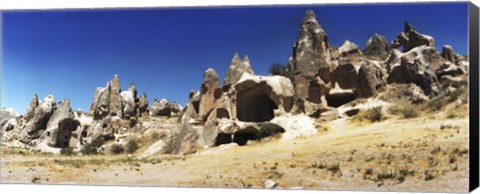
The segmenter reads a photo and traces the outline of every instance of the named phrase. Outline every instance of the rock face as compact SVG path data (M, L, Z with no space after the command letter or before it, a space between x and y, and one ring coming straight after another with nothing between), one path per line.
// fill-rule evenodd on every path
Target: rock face
M383 70L379 63L380 62L366 61L361 65L359 72L358 78L359 88L359 96L362 97L370 97L377 93L376 92L376 91L386 85L386 73L384 69Z
M39 138L46 128L48 123L51 116L55 110L56 106L55 100L53 96L49 95L41 102L39 102L39 104L35 109L33 116L28 122L22 132L22 135L21 142L26 143L28 143L34 139L35 139Z
M391 71L388 77L388 82L403 83L414 83L422 88L426 94L430 94L432 91L432 84L436 83L438 82L437 77L434 72L437 71L444 62L434 47L425 46L421 46L413 49L408 52L403 54L400 58L399 62L391 66Z
M0 112L0 126L1 132L5 132L13 130L17 125L17 119L16 119L19 115L15 110L8 108L6 109L2 109Z
M434 39L430 36L422 34L416 31L411 24L405 22L404 27L404 32L398 35L396 39L392 42L392 48L397 48L401 46L404 48L404 52L410 51L412 49L416 47L424 45L434 47L435 43Z
M292 81L294 82L295 92L298 98L302 100L306 100L311 97L309 95L310 85L316 85L312 87L320 88L319 84L317 80L317 75L321 80L321 82L326 83L330 82L330 75L333 70L330 59L330 52L327 35L318 22L313 11L308 10L301 22L299 34L295 43L294 46L292 55L289 60L289 71L293 73Z
M385 37L375 33L374 35L369 38L365 46L364 53L367 57L368 59L377 60L385 60L388 56L390 50L389 47L388 43Z
M46 132L49 139L47 145L54 147L58 147L62 148L65 147L69 147L70 143L71 133L76 130L79 125L80 125L79 121L75 120L74 114L71 109L70 104L70 100L65 99L59 106L53 114L50 119L47 125Z
M244 73L251 74L249 75L254 75L254 73L252 69L251 68L249 59L247 55L245 55L243 60L241 60L239 55L240 54L236 53L232 59L228 70L226 75L224 79L224 85L223 89L225 92L228 91L231 86L232 85L238 81Z
M106 84L106 87L101 87L97 88L95 93L94 98L89 110L94 116L94 120L100 120L108 115L115 116L123 117L122 100L120 93L121 93L120 84L119 80L116 74L113 79Z
M137 95L137 91L135 85L131 84L133 85L130 85L128 91L125 91L121 92L121 97L123 108L123 117L129 118L128 117L136 116L137 111L138 107L138 102L140 101Z
M220 99L223 95L218 74L214 69L210 68L205 71L204 75L204 79L201 86L200 93L199 111L198 112L197 121L205 122L208 116L218 104Z
M171 114L171 112L168 100L164 99L162 99L159 101L156 99L155 99L150 108L150 116L170 116Z
M149 103L147 98L147 94L145 93L143 93L139 101L138 108L138 110L139 116L146 117L149 115L148 106L149 108Z
M34 112L36 108L39 104L38 96L35 94L32 99L29 105L29 106L26 111L24 117L27 120L31 120L29 119L33 118Z

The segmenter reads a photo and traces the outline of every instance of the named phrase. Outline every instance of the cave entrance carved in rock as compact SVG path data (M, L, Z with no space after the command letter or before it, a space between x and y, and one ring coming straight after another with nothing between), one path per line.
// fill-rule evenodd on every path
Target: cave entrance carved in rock
M240 121L251 122L262 122L271 120L274 116L274 110L278 108L277 105L268 95L271 90L270 88L263 84L258 85L240 92L237 95L237 117Z

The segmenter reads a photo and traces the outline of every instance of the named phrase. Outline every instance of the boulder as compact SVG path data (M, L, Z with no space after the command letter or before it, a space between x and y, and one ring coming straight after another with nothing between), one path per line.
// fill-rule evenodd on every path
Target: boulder
M358 92L359 96L365 98L373 96L379 89L386 85L386 73L380 64L380 62L378 62L366 60L362 64L359 71L358 76L358 84L359 88Z
M183 111L183 107L177 103L175 102L171 102L173 103L169 103L168 106L170 110L170 116L177 116L181 115L181 114Z
M114 75L114 78L110 81L108 85L109 85L110 94L109 105L109 111L111 116L117 116L121 117L123 116L122 103L122 99L120 93L121 93L120 82L118 76L119 75Z
M249 59L247 55L245 55L243 60L241 60L239 54L235 53L234 57L232 59L226 75L224 79L224 84L223 89L225 92L229 90L229 88L239 80L244 73L247 73L251 75L255 75L250 65L250 63Z
M71 135L72 132L75 131L80 124L80 122L76 120L73 112L70 106L70 100L64 99L60 104L51 117L47 125L46 132L49 139L47 145L51 147L57 147L61 148L65 147L69 147Z
M375 33L374 35L369 38L365 46L364 53L368 59L375 60L384 60L388 57L389 51L389 46L387 41L385 37Z
M98 87L95 92L93 101L90 107L89 112L94 115L94 120L100 120L104 118L109 115L112 116L117 116L122 117L124 116L122 103L120 83L118 75L114 75L113 79L107 83L105 87Z
M171 112L169 105L168 100L164 99L162 99L159 101L156 99L155 99L150 108L150 116L170 116L170 112Z
M401 46L404 48L404 52L410 51L411 50L416 47L423 46L429 46L433 47L435 46L435 42L433 38L433 37L426 35L420 33L415 30L412 25L406 22L404 25L404 32L401 32L397 37L392 43L392 48L397 48Z

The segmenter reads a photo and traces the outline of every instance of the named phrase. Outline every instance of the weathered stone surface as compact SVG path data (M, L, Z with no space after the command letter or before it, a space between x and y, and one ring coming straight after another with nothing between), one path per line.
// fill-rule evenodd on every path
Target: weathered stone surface
M437 71L444 62L443 60L435 49L436 48L425 46L421 46L413 49L406 53L402 55L400 59L400 63L391 66L391 71L388 76L388 82L391 83L393 82L398 83L415 83L423 89L425 93L429 95L432 91L432 84L437 83L437 77L434 72Z
M255 75L250 65L250 63L249 59L247 55L245 55L243 60L241 60L239 54L235 53L234 57L232 59L228 70L226 75L224 79L224 86L223 90L226 91L234 84L239 80L244 73L247 73L251 75Z
M168 106L170 110L170 116L177 116L181 115L181 114L183 111L183 107L177 103L175 102L171 102L173 103L169 103Z
M306 101L309 97L310 83L312 82L317 83L317 76L321 79L323 83L329 83L331 79L331 74L334 68L331 63L331 58L327 35L318 22L313 11L308 10L302 20L300 27L299 34L295 43L294 46L292 55L289 60L289 71L292 72L293 77L292 78L295 89L295 92L300 101Z
M129 117L136 116L138 101L139 103L139 99L137 95L137 91L135 85L131 84L133 85L130 85L128 91L125 91L121 92L121 97L123 108L123 116L127 118Z
M171 109L170 111L170 109L168 100L164 99L162 99L159 101L156 99L155 99L150 108L150 115L153 116L170 116Z
M121 91L120 82L118 78L118 75L114 75L114 77L109 83L110 97L109 102L109 111L111 116L116 116L123 117L122 104L121 94L120 96Z
M257 121L255 122L267 121L271 119L276 115L287 113L291 110L293 101L294 91L293 86L288 78L281 76L271 76L267 77L257 76L245 75L235 84L236 98L236 116L233 112L234 118L244 121Z
M358 92L359 96L364 98L373 96L377 91L378 90L386 85L386 73L382 68L379 62L377 62L366 60L361 66L359 72L358 78L359 88Z
M146 93L143 93L138 104L138 110L139 116L145 117L148 116L149 112L148 109L149 105Z
M48 122L56 107L56 103L54 97L50 95L46 97L45 97L43 101L39 103L39 104L35 109L34 114L31 120L29 120L22 132L22 135L21 142L25 143L29 143L31 140L36 139L45 131Z
M17 117L21 116L14 110L10 108L5 108L0 111L0 128L2 133L4 132L13 130L17 125Z
M420 33L415 30L412 25L406 22L404 25L404 32L403 32L399 35L397 37L392 43L392 48L397 48L401 46L403 46L404 50L402 51L406 52L416 47L423 46L423 45L428 46L434 47L435 46L435 42L433 38L433 37L426 35Z
M340 54L339 61L339 65L346 64L351 64L356 67L357 71L361 64L365 59L365 57L359 48L355 43L351 42L347 39L344 43L338 50Z
M48 137L49 137L47 145L51 147L69 147L70 140L72 132L76 130L80 123L79 121L75 120L74 114L70 106L70 100L66 99L62 101L62 102L52 115L47 125L46 132Z
M365 46L364 53L368 59L375 60L384 60L388 57L389 51L389 46L387 41L385 37L375 33L374 35L369 38Z
M205 122L207 118L219 102L219 100L223 95L218 74L214 69L210 68L205 71L204 75L204 79L201 86L200 92L200 96L199 109L198 114L196 120Z
M457 60L456 61L456 56L454 51L452 47L453 46L448 45L444 45L442 48L442 52L441 55L444 59L449 61L454 64L455 64Z
M33 118L34 112L36 108L39 104L38 96L35 94L32 99L24 115L25 120L31 120L29 119Z

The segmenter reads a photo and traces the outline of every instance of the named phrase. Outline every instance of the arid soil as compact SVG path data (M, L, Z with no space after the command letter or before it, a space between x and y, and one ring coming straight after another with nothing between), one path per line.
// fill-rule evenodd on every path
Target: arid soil
M385 120L377 122L358 121L348 118L319 123L319 132L315 135L284 141L278 139L252 143L246 146L238 146L230 144L198 151L192 155L179 156L175 155L154 155L142 158L143 148L134 154L81 156L64 156L35 152L20 148L1 146L1 183L75 184L192 187L264 188L265 180L271 180L277 183L276 188L295 189L347 190L456 192L466 192L468 188L468 127L467 104L454 107L446 107L440 111L424 113L417 117L406 119L396 116L388 116ZM452 116L452 110L456 115Z

